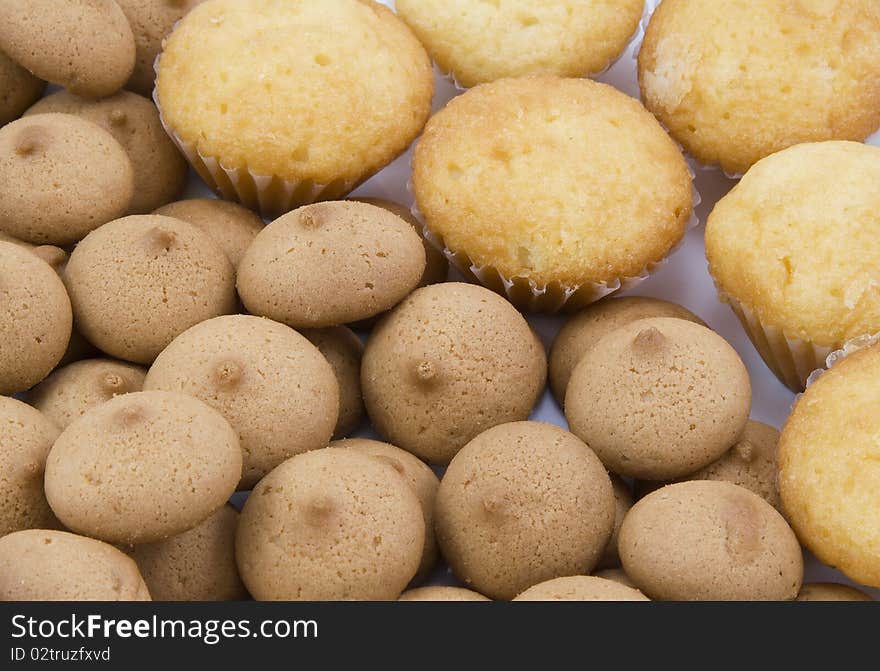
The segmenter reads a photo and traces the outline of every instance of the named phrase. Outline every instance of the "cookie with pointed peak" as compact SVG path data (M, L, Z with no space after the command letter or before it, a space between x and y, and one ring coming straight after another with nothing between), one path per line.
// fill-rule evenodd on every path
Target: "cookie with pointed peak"
M514 598L513 601L649 601L642 592L618 582L594 576L579 575L552 579L532 586Z
M45 87L45 82L35 76L0 50L0 127L20 117L24 111L40 97Z

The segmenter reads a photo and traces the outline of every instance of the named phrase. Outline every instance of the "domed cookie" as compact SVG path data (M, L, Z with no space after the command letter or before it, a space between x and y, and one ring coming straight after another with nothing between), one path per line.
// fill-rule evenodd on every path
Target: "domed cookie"
M233 269L227 258L209 237L197 228L183 221L158 215L132 215L106 224L86 237L72 253L64 276L79 330L104 352L127 361L148 364L178 335L191 326L213 317L234 312L236 308Z
M875 601L872 597L858 589L847 585L835 583L806 583L802 587L795 601Z
M783 517L764 500L746 489L726 482L692 481L664 487L637 502L625 518L619 535L619 550L625 572L644 593L653 599L678 601L693 600L725 601L730 600L793 600L800 590L803 574L803 560L797 539Z
M655 480L670 479L686 475L715 461L739 439L748 419L751 401L751 389L747 371L736 352L723 338L707 328L688 321L671 318L656 318L635 321L611 332L594 344L573 371L566 393L565 414L572 431L593 448L609 469L622 475Z
M620 559L618 553L618 539L620 527L625 516L631 508L634 502L632 489L629 484L618 476L610 474L615 501L615 515L612 533L597 566L601 568L615 567L620 565Z
M296 328L313 328L344 324L373 316L395 306L416 287L425 269L425 255L421 239L408 223L382 208L353 201L337 201L306 206L280 217L260 232L247 250L239 266L237 285L242 301L250 313L266 316Z
M159 355L149 370L144 386L146 390L183 392L200 399L218 411L228 420L239 436L244 458L240 489L249 489L262 477L286 459L298 453L327 446L337 420L339 404L338 386L331 366L318 350L293 329L268 319L246 315L230 315L207 320L190 328L173 340Z
M635 584L631 581L622 568L612 568L596 571L593 574L594 576L608 580L610 580L634 589L638 589Z
M245 504L236 536L236 555L240 573L250 593L258 600L393 600L398 598L416 572L422 555L425 531L422 511L418 499L404 478L388 464L376 458L347 449L329 448L297 455L277 467L258 484Z
M63 284L53 269L28 250L7 242L0 242L0 292L3 296L0 309L0 394L11 394L24 391L46 377L62 357L69 341L72 327L71 305Z
M58 523L46 500L43 489L43 476L47 455L60 430L40 412L16 399L0 396L0 471L3 475L0 479L0 537L6 534L25 529L58 527Z
M234 491L241 475L242 459L238 438L229 424L219 413L195 398L178 393L147 391L118 396L92 409L65 429L55 443L47 460L45 483L46 496L53 511L66 528L114 543L135 544L162 540L195 527L222 506Z
M128 20L114 0L29 0L25 2L8 1L0 3L0 48L16 61L40 78L67 88L74 94L97 98L111 95L125 84L133 70L135 58L135 42Z
M39 99L45 87L45 82L34 76L27 70L11 59L0 50L0 127L20 117L29 106Z
M459 579L493 599L511 599L532 585L557 577L588 572L596 565L612 533L615 503L611 484L603 465L591 450L575 436L553 425L536 422L515 422L490 428L473 439L454 457L442 479L435 504L435 529L441 552Z
M442 283L418 289L377 325L367 343L361 367L361 381L368 414L377 430L395 444L432 463L446 464L464 444L486 429L506 422L527 419L544 386L546 375L546 360L542 345L523 317L505 300L482 287L461 283Z
M112 135L94 123L66 114L53 113L28 116L0 128L0 229L21 240L36 244L68 245L80 240L91 231L126 212L132 200L134 184L133 167L125 151Z
M28 110L27 114L48 113L62 113L75 115L97 124L109 132L126 151L133 166L134 188L128 214L147 213L173 200L184 188L187 176L187 163L164 131L155 105L148 99L130 92L121 91L110 97L95 101L76 97L64 90L45 97Z
M89 410L120 394L141 391L146 373L142 367L109 359L85 359L56 369L44 380L28 392L27 401L43 413L62 430Z
M553 579L534 585L515 597L513 601L649 601L646 597L638 590L617 582L593 576L578 575Z
M464 588L448 586L427 586L408 590L401 595L398 601L434 602L447 601L469 601L480 602L491 601L490 599L476 592Z
M0 600L7 601L150 601L150 594L134 562L122 552L107 543L66 532L45 530L27 530L9 534L0 538Z
M346 437L361 425L365 412L360 381L360 369L364 346L356 334L343 325L321 329L305 329L300 332L325 356L333 369L339 389L339 415L333 434L334 439Z
M153 599L157 601L211 601L244 600L248 596L238 574L234 553L234 540L239 517L238 511L227 503L204 521L193 528L163 541L138 545L126 551L135 560Z

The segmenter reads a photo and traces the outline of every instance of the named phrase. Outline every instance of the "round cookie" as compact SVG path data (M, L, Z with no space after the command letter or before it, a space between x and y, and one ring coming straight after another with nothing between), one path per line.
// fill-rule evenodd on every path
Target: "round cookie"
M507 422L527 419L538 397L542 393L546 377L546 359L542 345L521 314L501 297L479 286L461 283L442 283L418 289L377 325L367 343L362 363L361 380L367 412L377 430L395 444L432 463L446 464L464 444L486 429Z
M111 95L125 84L132 72L135 60L135 42L128 20L114 0L29 0L25 2L0 2L0 48L16 61L40 78L67 88L74 94L97 98Z
M426 530L421 562L413 582L417 582L426 578L437 562L438 552L434 529L434 509L437 492L440 482L436 475L425 463L406 451L387 443L368 439L354 438L333 442L330 447L343 447L376 457L390 464L409 483L420 502L422 508Z
M619 568L611 568L597 571L593 573L594 576L608 580L610 580L634 589L638 589L636 585L632 582L623 569Z
M250 313L263 315L297 328L314 328L343 324L374 316L394 306L416 287L425 269L425 254L421 239L408 223L382 208L354 201L335 201L306 206L278 218L261 231L247 250L238 269L237 286L243 303Z
M45 82L34 76L27 70L11 59L0 50L0 127L20 117L28 107L34 103L41 96L45 86Z
M236 538L236 559L247 590L258 600L396 600L415 574L422 555L425 531L422 510L417 497L405 480L389 465L374 457L350 449L328 448L297 455L277 467L258 484L244 506Z
M174 339L158 356L148 372L143 389L182 392L198 398L221 413L237 432L243 453L243 467L239 489L249 489L266 474L287 458L308 450L326 447L336 424L339 406L338 386L331 366L316 348L292 328L264 318L247 315L230 315L207 320L192 327Z
M21 240L36 244L67 245L76 242L101 225L124 214L132 201L134 185L134 173L131 161L123 148L111 134L96 124L72 115L52 113L28 116L0 128L0 229Z
M532 586L514 598L513 601L648 601L649 599L636 589L627 586L618 582L594 576L577 575L552 579Z
M401 595L398 601L422 602L461 601L482 602L491 601L490 599L478 593L468 589L451 586L427 586L408 590Z
M0 538L0 601L150 601L150 593L134 562L122 552L107 543L66 532L46 530L27 530L9 534Z
M555 398L560 405L564 404L565 392L572 372L585 353L603 336L619 327L640 319L659 317L669 317L683 319L705 325L698 317L683 307L661 299L637 296L607 298L592 304L568 318L559 331L550 350L549 361L549 382Z
M216 198L197 198L170 203L156 210L154 214L169 216L186 221L196 226L212 238L226 254L234 268L237 268L247 249L264 226L262 219L254 213L238 204Z
M330 364L333 369L339 389L339 412L336 426L333 433L333 439L345 438L361 425L365 412L360 381L360 368L364 347L357 335L344 325L320 329L305 329L300 332L317 348Z
M610 471L623 475L652 480L672 479L688 474L715 461L735 443L743 432L750 412L751 388L747 371L736 352L723 338L704 326L676 318L654 318L635 321L611 332L595 343L574 369L566 392L565 414L572 431L594 449Z
M588 572L597 564L612 533L615 503L612 487L606 471L594 453L575 436L553 425L536 422L515 422L490 428L466 444L451 462L441 482L435 505L435 529L441 552L457 576L469 586L494 599L510 599L531 586L552 578Z
M45 479L46 496L52 509L62 523L71 530L114 543L133 544L158 541L190 529L202 522L223 505L234 491L241 475L242 459L238 438L230 425L219 413L195 398L178 393L143 391L118 396L92 409L64 430L54 444L47 460Z
M632 487L617 475L610 474L615 501L615 514L613 531L597 566L599 568L612 568L620 565L620 559L618 553L618 539L620 527L626 515L634 504Z
M681 601L694 600L722 601L735 600L793 600L800 589L803 576L803 560L797 538L782 516L762 498L743 488L727 482L693 481L666 486L638 501L625 518L620 532L619 550L625 572L644 593L653 599Z
M132 31L136 48L136 55L134 69L125 87L147 97L152 94L155 77L154 63L161 50L163 38L170 33L174 25L189 11L203 0L115 0L127 18Z
M79 330L91 342L108 354L131 362L148 364L178 335L193 325L213 317L234 312L236 308L233 269L227 258L209 237L197 228L183 221L158 215L132 215L106 224L87 236L72 253L65 272L65 279Z
M109 359L85 359L56 369L44 380L28 392L27 401L44 414L62 430L89 410L120 394L141 391L146 373L142 367Z
M126 213L131 214L147 213L173 200L183 189L186 183L188 166L185 160L163 129L155 105L148 99L133 93L122 91L102 100L90 100L77 97L66 91L59 91L43 98L27 111L27 115L46 113L61 113L74 115L97 124L110 133L126 151L133 168L134 189L130 204Z
M163 541L135 546L127 551L137 564L154 601L212 601L243 600L248 597L235 563L234 542L239 516L237 509L228 504L220 508L203 522L189 530Z
M869 602L874 600L871 596L853 587L847 585L835 583L806 583L802 587L795 601L854 601Z
M59 525L46 500L43 489L43 475L47 456L60 430L42 413L16 399L0 396L0 498L0 536L24 529L45 528L54 528Z
M0 308L0 394L11 394L24 391L46 377L62 357L68 344L72 327L71 305L63 284L53 269L28 250L7 242L0 242L0 293L3 297Z

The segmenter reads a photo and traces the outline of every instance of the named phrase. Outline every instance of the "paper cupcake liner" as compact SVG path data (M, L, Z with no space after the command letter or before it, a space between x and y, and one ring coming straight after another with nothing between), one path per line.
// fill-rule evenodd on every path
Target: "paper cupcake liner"
M841 348L831 352L826 358L824 367L818 368L811 373L807 379L806 384L807 388L813 384L823 374L830 369L853 353L871 346L880 344L880 332L872 335L863 335L846 342Z

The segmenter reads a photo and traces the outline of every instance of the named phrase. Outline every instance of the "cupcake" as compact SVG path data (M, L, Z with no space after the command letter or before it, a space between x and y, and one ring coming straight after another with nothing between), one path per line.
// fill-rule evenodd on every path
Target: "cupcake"
M639 0L536 2L529 0L475 3L471 0L398 0L395 4L397 12L419 38L441 70L451 74L459 85L468 87L502 78L535 74L551 74L569 77L593 76L599 73L621 54L636 29L644 7L644 0Z
M159 60L155 95L167 129L204 180L225 196L271 217L308 202L339 198L401 154L422 129L430 111L434 77L427 54L406 26L389 9L369 0L307 0L296 4L280 0L211 0L196 7L185 16L167 39Z
M880 331L880 196L880 148L849 142L829 142L799 145L780 152L757 163L728 195L719 201L709 217L705 237L709 268L722 299L731 305L766 363L782 382L794 390L802 390L811 371L823 366L827 354L855 337Z
M880 5L874 0L852 0L845 2L781 2L777 0L738 0L722 2L699 0L665 0L655 11L647 28L637 64L643 101L687 151L704 164L719 164L727 173L742 173L762 158L797 143L828 140L862 140L880 128Z
M502 80L476 87L454 100L430 120L414 154L413 190L429 236L462 272L507 297L519 307L544 311L578 308L643 279L682 240L692 212L692 182L682 154L651 115L638 102L610 87L596 82L545 76Z

